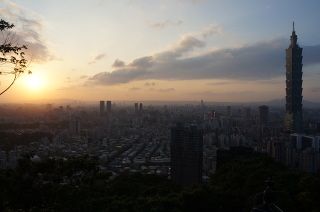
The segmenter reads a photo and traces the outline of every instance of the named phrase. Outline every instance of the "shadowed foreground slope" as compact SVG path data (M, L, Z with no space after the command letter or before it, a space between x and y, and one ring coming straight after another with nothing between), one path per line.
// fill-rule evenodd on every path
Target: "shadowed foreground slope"
M320 211L319 196L320 184L319 177L291 171L270 159L260 155L246 154L233 154L232 159L225 160L207 185L190 188L182 188L173 184L168 180L159 176L125 173L113 180L109 180L110 173L101 173L95 160L84 157L67 161L59 160L48 160L38 163L33 163L28 159L20 160L20 165L14 170L1 170L0 175L0 211L57 211L241 211L248 211L259 199L258 193L264 190L264 180L268 177L272 176L275 183L274 188L277 192L275 196L276 202L284 211Z

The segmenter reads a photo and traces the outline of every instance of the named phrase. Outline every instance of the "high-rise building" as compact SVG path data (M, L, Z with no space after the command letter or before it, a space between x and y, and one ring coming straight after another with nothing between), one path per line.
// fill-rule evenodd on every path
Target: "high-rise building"
M174 182L181 185L186 186L201 183L202 179L202 175L203 145L203 135L202 131L198 129L195 125L192 125L187 127L180 123L171 129L171 177Z
M100 115L103 116L105 112L105 101L102 101L101 99L100 104Z
M259 107L259 119L260 125L265 126L268 124L269 108L268 106L264 105L260 106Z
M111 101L107 101L106 103L106 107L107 113L111 113L112 103Z
M200 104L201 108L204 108L205 107L204 100L201 100Z
M217 116L216 111L214 110L211 111L212 117L212 118L216 118Z
M134 103L135 114L136 113L138 113L139 104L138 103Z
M72 136L76 135L80 135L81 129L80 121L79 117L76 117L74 116L70 118L69 129L70 132Z
M143 103L140 103L139 106L139 111L142 112L143 110Z
M291 41L290 46L286 50L286 109L285 126L288 131L300 133L303 132L303 127L302 104L302 61L302 48L298 45L297 41L297 37L293 22L293 29L292 34L290 39Z

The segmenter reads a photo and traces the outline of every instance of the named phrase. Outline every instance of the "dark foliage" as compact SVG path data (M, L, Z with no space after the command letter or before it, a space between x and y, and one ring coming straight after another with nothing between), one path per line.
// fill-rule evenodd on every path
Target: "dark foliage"
M19 45L18 41L16 40L15 39L14 35L8 31L14 27L14 25L2 19L0 19L0 30L2 37L0 37L0 66L1 64L2 68L0 71L0 75L12 75L14 76L12 81L9 86L4 89L0 92L0 96L4 93L12 86L19 75L25 72L25 70L27 67L28 60L25 58L25 54L24 50L26 50L28 46L24 45ZM6 65L5 69L2 65ZM31 73L30 70L29 73Z
M44 137L46 137L49 139L53 138L51 133L41 132L19 132L21 133L11 132L10 131L6 132L0 131L0 149L8 151L14 148L15 146L20 145L27 145L31 143L39 140Z
M233 160L229 160L217 170L216 174L212 176L209 184L195 187L183 188L173 184L165 178L157 176L125 173L111 180L110 173L104 173L99 170L97 161L88 157L66 160L54 160L50 159L37 163L33 163L27 158L21 160L18 167L14 170L4 170L0 172L0 211L131 211L176 211L222 211L238 212L249 211L259 200L259 192L263 191L265 187L264 182L267 177L272 177L274 182L275 202L285 211L309 211L313 212L320 211L319 197L320 183L319 177L312 175L289 170L285 167L264 156L258 155L234 154Z

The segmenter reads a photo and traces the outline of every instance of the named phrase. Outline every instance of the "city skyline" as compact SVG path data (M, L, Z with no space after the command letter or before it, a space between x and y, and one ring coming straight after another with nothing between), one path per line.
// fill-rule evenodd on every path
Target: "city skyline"
M68 99L96 101L103 99L135 101L155 100L170 101L199 101L203 99L207 101L225 102L265 101L285 98L285 49L288 45L288 36L291 31L291 24L294 19L304 53L304 100L318 101L320 95L317 80L319 76L320 48L316 35L320 33L314 28L319 15L315 9L320 4L314 0L304 3L296 1L285 1L280 3L273 1L254 3L244 0L240 6L235 8L232 1L192 1L186 0L145 2L141 1L78 1L76 5L71 2L48 1L44 2L2 0L0 4L1 17L15 24L17 36L22 36L29 47L31 58L30 68L34 73L29 76L22 76L11 90L1 97L1 103L10 102L42 102L60 99ZM5 86L6 80L2 77L1 86ZM308 11L308 17L304 16ZM275 14L271 18L270 13Z

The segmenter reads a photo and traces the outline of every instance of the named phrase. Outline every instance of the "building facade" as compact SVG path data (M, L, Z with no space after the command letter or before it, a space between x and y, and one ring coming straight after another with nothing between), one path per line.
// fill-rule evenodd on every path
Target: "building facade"
M101 99L100 104L100 116L103 116L105 113L105 101L102 101Z
M179 124L171 129L171 179L176 183L185 186L201 183L202 179L202 175L203 141L203 135L202 131L198 129L196 125L186 126L182 125L184 124Z
M106 104L106 109L108 114L111 113L112 107L112 102L111 101L107 101Z

